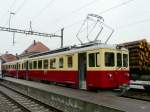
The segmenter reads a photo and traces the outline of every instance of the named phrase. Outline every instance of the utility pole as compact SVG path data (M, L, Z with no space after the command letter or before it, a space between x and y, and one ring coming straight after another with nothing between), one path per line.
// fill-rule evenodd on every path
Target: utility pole
M4 31L8 32L19 33L27 35L33 35L47 37L52 38L53 37L57 37L61 39L61 48L63 48L63 34L64 28L61 29L61 35L52 34L37 32L29 30L25 30L12 28L1 27L0 25L0 31Z
M62 28L61 31L61 48L63 48L63 34L64 28Z

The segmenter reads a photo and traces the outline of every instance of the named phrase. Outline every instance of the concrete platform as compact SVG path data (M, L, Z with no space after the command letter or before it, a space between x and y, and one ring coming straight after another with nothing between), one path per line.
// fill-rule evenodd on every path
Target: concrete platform
M18 79L6 77L4 81L6 83L10 86L9 87L13 88L27 95L54 107L63 111L68 112L118 112L122 111L129 112L150 112L150 102L142 101L133 99L118 97L114 95L110 95L102 93L97 93L79 90L57 86L39 83L37 82L29 81Z

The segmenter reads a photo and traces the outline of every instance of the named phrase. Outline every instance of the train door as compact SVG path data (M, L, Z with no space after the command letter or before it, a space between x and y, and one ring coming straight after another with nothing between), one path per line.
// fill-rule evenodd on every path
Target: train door
M86 64L87 66L86 53L79 53L78 56L78 66L79 80L79 88L82 89L86 89L86 76L87 68Z

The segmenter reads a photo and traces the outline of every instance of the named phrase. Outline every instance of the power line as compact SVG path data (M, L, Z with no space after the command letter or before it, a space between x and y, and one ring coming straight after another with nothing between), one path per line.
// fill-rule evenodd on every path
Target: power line
M116 30L120 30L128 27L132 27L139 24L143 23L148 22L150 21L150 18L147 18L145 19L131 23L127 25L121 26L117 28L116 29Z
M56 0L51 0L48 4L46 3L45 7L43 7L33 18L34 23L35 21L39 16L39 15L43 14L44 11L48 8L49 8L49 6Z
M122 6L126 5L131 2L135 0L130 0L123 2L114 6L103 11L98 14L102 14L116 9L121 7ZM82 21L83 20L79 20L69 25L64 27L65 29L67 28L74 27L72 26L76 25Z
M103 11L98 14L102 14L108 12L112 10L114 10L128 4L129 3L133 1L136 1L134 0L130 0L123 2L114 6Z
M25 5L28 0L24 0L19 6L16 11L13 12L16 14L20 13L19 12ZM4 25L5 26L8 24L9 20L7 21L6 22Z
M11 11L12 8L15 4L17 0L14 0L10 6L7 10L8 11ZM4 12L0 19L1 21L7 14L7 12L5 14Z
M15 12L17 15L21 9L27 4L25 3L29 0L24 0L20 5Z
M93 1L86 4L79 8L68 13L61 16L57 18L56 18L54 22L62 20L62 17L64 19L65 18L75 13L76 13L81 10L93 4L93 3L97 3L95 2L99 0L93 0Z

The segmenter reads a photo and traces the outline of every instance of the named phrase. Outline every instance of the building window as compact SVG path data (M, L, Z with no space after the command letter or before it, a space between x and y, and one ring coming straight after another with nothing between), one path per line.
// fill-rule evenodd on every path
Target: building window
M123 54L123 65L124 67L128 67L128 55L127 54Z
M42 60L39 60L38 63L38 69L42 69Z
M44 69L48 69L48 60L47 59L43 61Z
M73 61L72 56L68 56L67 60L68 64L68 68L72 68L73 64Z
M63 64L64 64L63 58L59 58L59 68L63 68Z
M121 53L117 53L117 67L121 67L122 65L122 54Z
M105 52L105 66L108 67L112 67L115 65L114 61L115 63L114 54L115 53L109 52Z
M37 69L37 61L33 61L33 69Z
M52 69L56 69L56 59L54 58L55 59L50 59L50 68Z

